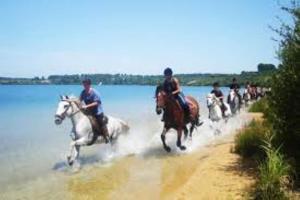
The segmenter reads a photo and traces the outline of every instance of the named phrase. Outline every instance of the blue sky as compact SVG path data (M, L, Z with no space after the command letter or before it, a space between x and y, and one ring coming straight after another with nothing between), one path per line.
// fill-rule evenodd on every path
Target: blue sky
M205 0L153 0L149 1L135 0L120 1L112 0L108 1L94 0L1 0L0 5L0 76L8 76L27 77L56 74L94 73L160 74L165 67L172 67L176 73L199 73L203 72L238 73L243 70L256 70L256 65L261 62L278 64L275 54L278 44L270 39L277 35L268 28L269 25L278 26L277 16L282 15L276 0L221 0L217 1Z

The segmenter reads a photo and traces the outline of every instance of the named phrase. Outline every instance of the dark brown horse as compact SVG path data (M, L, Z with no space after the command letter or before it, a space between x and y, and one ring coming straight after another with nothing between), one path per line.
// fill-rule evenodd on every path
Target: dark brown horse
M164 149L169 153L172 149L166 144L165 137L166 133L172 128L177 131L177 145L181 150L185 150L187 148L182 145L181 141L182 135L183 130L186 138L188 134L187 124L191 123L190 132L190 137L192 137L192 133L195 127L196 126L200 126L199 121L199 112L200 108L198 103L192 96L187 96L186 99L189 105L191 115L191 119L187 119L185 115L184 111L177 100L172 96L166 94L163 90L162 86L158 86L156 89L156 110L157 114L161 114L164 110L164 128L161 137Z

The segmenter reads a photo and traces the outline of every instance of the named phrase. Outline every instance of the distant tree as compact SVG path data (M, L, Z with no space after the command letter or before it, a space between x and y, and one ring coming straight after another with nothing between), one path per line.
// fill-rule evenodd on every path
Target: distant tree
M258 71L259 73L272 71L276 70L276 68L274 64L266 64L260 63L259 65L258 63L258 67L257 65Z

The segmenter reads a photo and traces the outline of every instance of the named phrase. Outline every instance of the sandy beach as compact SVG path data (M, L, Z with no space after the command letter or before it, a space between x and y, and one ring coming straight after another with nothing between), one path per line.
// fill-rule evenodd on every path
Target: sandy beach
M122 159L118 161L111 166L104 170L98 170L92 169L83 175L82 173L71 178L68 183L68 191L73 199L245 199L247 193L251 188L255 181L254 177L255 173L251 165L246 166L241 164L240 157L232 152L234 136L235 134L222 138L207 146L193 153L181 155L164 154L157 156L150 154L146 159L133 156ZM253 118L260 118L261 114L249 114Z
M4 194L0 194L1 199L73 199L77 200L88 199L94 200L103 199L178 199L245 199L255 182L255 172L251 165L242 164L240 157L232 152L234 137L238 130L232 134L218 136L208 144L197 149L191 152L179 153L174 150L170 153L163 151L161 145L150 148L144 153L140 155L134 154L116 159L112 162L86 165L78 172L71 172L70 169L64 172L57 171L53 174L42 177L27 183L9 188ZM262 115L245 113L241 117L249 119L253 118L260 119Z

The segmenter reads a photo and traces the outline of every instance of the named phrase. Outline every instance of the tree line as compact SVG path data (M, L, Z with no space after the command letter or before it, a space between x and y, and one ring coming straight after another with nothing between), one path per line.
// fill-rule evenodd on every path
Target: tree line
M58 84L56 85L80 84L84 78L90 78L93 84L116 85L156 85L162 82L164 76L160 75L142 75L120 74L75 74L73 75L51 75L47 78L42 77L26 78L10 78L0 77L0 84ZM236 77L239 81L240 84L244 84L247 82L262 86L271 86L271 77L273 73L277 70L274 64L266 64L260 63L257 67L257 71L251 72L243 71L239 74L221 74L203 73L183 74L177 74L174 76L178 77L182 85L193 86L206 86L210 85L214 82L218 81L222 86L226 86L230 84L233 77Z

